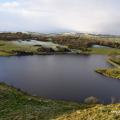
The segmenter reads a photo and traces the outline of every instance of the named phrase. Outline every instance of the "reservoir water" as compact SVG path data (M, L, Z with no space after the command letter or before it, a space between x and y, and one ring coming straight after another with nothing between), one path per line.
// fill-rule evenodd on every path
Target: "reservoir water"
M118 101L120 98L120 81L115 79L109 78L96 73L96 72L93 71L97 68L101 68L112 67L109 63L106 62L107 56L99 55L92 55L88 56L84 55L48 55L44 56L40 55L42 56L23 56L17 57L19 56L9 57L0 57L0 81L6 83L22 90L32 95L40 96L40 97L52 99L65 100L79 102L81 102L86 98L90 96L94 96L99 98L103 103L110 103L111 99L111 97L115 97Z

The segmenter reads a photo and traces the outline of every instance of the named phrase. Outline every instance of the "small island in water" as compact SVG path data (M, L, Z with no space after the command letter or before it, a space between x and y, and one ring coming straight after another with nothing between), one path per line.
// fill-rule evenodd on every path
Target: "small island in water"
M69 90L64 88L68 83L67 87L73 89L74 83L70 84L71 79L76 79L79 74L82 80L86 74L84 74L87 70L91 72L88 76L89 79L95 78L91 76L95 76L98 75L99 79L97 84L99 85L104 77L115 85L115 84L120 85L120 36L104 35L77 33L44 34L38 33L28 32L24 33L20 32L6 32L4 33L0 33L0 64L2 68L0 70L1 79L0 88L0 120L11 120L15 119L28 120L34 119L37 120L54 120L52 119L61 120L103 120L101 119L119 120L120 116L118 113L120 110L120 95L117 99L113 96L111 96L110 100L106 102L103 102L98 97L91 94L91 96L83 96L81 102L78 100L81 96L76 97L78 94L71 96ZM24 79L24 84L25 82L35 78L34 82L31 83L39 89L40 84L36 84L34 83L42 80L40 79L47 78L42 81L45 81L49 78L44 76L49 76L50 81L55 78L59 85L56 84L56 86L51 83L48 83L43 82L42 88L35 91L35 87L33 91L29 87L25 89L24 85L18 85L21 81L15 82L18 77L12 74L19 74L21 80ZM109 62L100 66L94 59L89 56L94 55L98 57L96 60L103 59L97 55L103 55L106 62ZM28 60L30 59L28 58L22 58L28 56L34 57L36 58L29 58L37 61L39 60L43 61L34 67L31 66L31 68L27 67L31 64L35 63ZM54 87L56 88L60 86L63 90L61 93L56 91L55 94L48 91ZM77 59L83 59L80 65L85 72L81 74L79 70L79 65L75 65L76 62L79 64ZM75 62L70 68L71 63L73 62L69 62L71 54L77 58L72 58ZM74 74L73 78L67 80L67 84L65 80L70 74ZM51 84L51 87L45 92L43 88L49 86L48 84ZM95 85L90 84L91 86L86 85L86 90L88 90L87 87L90 88L94 87L96 89ZM23 59L18 66L16 59ZM87 68L82 67L88 62L87 59L90 61ZM57 58L51 57L42 59L44 57L52 56L54 55L59 57ZM57 55L64 55L68 57L62 57L64 61ZM47 75L39 77L39 73L45 74L45 71ZM82 90L77 92L81 94L80 95L84 94ZM31 70L36 68L34 75ZM30 69L21 69L25 66ZM24 74L33 74L29 77ZM54 71L59 68L59 73ZM74 85L79 88L79 83ZM90 66L94 61L94 67ZM106 64L109 64L109 67L106 67ZM27 94L28 90L31 95ZM78 82L78 80L74 80L74 82ZM37 58L39 55L42 58ZM55 61L60 59L60 62ZM19 73L14 71L19 70ZM66 75L65 78L61 75ZM63 61L65 65L62 66ZM65 71L62 72L64 67ZM57 75L52 74L55 72ZM69 99L66 98L67 94ZM39 69L40 66L43 69ZM73 69L70 72L69 69ZM98 73L101 73L100 77ZM64 91L64 93L66 95L62 95ZM38 92L41 95L37 95ZM63 98L58 97L59 95ZM81 58L81 56L86 58ZM52 69L55 67L57 69ZM55 65L54 64L52 61L54 61ZM28 62L28 66L26 66ZM47 67L43 67L47 65ZM95 80L91 82L95 82ZM64 83L62 86L62 82ZM98 66L98 68L95 67ZM49 70L47 68L48 66ZM60 77L60 79L57 78ZM115 81L115 83L112 82Z

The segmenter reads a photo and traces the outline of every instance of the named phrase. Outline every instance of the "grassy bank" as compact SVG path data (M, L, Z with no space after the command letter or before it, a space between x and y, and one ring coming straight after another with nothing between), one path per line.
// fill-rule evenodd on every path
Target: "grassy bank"
M88 53L93 54L102 54L105 55L103 54L108 55L120 55L120 49L114 48L90 48L90 52Z
M52 100L48 100L40 98L30 96L20 91L1 83L0 84L0 120L54 120L78 120L119 120L120 116L120 114L116 113L120 111L120 104L102 105L98 104L94 105L81 104L69 102L58 101Z
M107 61L115 67L111 68L99 69L96 69L96 72L106 76L108 77L117 78L115 79L120 79L120 58L115 56L114 57L110 57Z
M115 68L113 69L109 69L111 68L107 69L97 69L96 72L97 72L108 77L111 77L116 79L120 79L120 69Z

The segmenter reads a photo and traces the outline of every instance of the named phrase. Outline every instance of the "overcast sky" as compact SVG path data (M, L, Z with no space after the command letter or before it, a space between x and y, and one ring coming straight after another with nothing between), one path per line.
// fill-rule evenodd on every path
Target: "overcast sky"
M69 31L85 32L111 34L120 34L120 0L0 0L0 31L31 31L44 32L42 33L49 32L71 32Z

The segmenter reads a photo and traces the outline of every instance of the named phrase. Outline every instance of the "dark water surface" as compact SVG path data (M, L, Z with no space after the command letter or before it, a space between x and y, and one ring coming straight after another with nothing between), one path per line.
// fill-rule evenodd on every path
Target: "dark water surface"
M2 81L8 84L20 89L33 95L35 95L47 98L65 100L81 102L82 101L87 97L91 96L95 96L101 99L101 101L106 102L110 102L110 98L113 96L119 99L120 95L120 81L115 79L105 77L101 75L94 72L96 68L104 67L108 67L112 66L108 63L106 61L107 56L99 55L83 56L85 55L48 55L46 56L33 56L11 57L0 57L0 81Z

